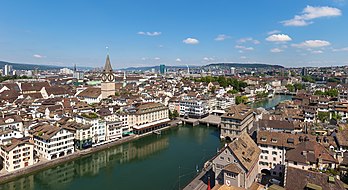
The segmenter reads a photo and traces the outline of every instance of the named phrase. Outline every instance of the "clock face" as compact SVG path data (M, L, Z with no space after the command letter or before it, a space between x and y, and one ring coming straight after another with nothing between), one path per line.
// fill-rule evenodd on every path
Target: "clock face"
M102 74L102 81L104 81L104 83L107 79L107 75L106 74Z
M109 74L108 77L108 78L109 81L113 81L114 79L114 75L113 74Z

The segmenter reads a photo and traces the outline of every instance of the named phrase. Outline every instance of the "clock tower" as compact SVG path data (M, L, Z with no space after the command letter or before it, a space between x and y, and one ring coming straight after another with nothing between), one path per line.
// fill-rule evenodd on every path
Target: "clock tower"
M115 95L116 90L115 79L115 78L110 61L109 55L107 55L106 61L101 77L102 77L101 88L102 99L107 98L111 95Z

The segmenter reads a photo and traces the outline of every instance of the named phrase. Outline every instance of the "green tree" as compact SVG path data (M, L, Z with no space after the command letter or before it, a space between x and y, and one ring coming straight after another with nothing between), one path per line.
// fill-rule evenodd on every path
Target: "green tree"
M302 81L305 82L315 83L315 80L313 79L314 78L308 75L304 76L302 76Z
M260 92L257 92L256 97L260 99L268 97L268 93L264 91Z
M235 102L237 105L243 103L243 104L247 102L248 100L249 99L245 96L238 96L235 98Z
M318 112L318 116L317 114L318 119L322 122L325 122L329 120L330 114L329 112Z
M179 112L178 114L177 110L172 111L174 112L169 111L169 117L170 119L174 119L178 117L179 117Z
M294 92L295 90L295 89L294 85L290 84L287 84L286 86L287 90L291 91L289 92Z
M215 93L216 89L216 86L212 86L210 90L211 93Z
M304 89L304 85L300 83L295 83L294 85L295 91Z
M325 93L319 90L316 90L314 94L314 95L318 95L318 96L322 95L326 94Z
M337 97L339 93L337 89L330 89L326 91L325 90L325 95L332 97Z
M342 117L341 115L337 113L338 114L334 113L332 115L332 119L337 120L335 121L339 121L343 118Z

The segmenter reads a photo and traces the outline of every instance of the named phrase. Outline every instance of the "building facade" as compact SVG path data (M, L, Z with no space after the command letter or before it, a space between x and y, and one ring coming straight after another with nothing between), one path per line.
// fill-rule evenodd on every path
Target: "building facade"
M249 189L255 180L258 173L258 164L259 156L261 151L254 142L248 134L244 132L236 139L231 143L220 150L216 157L212 159L213 170L215 173L215 178L216 184L238 187L242 188Z
M35 150L37 154L38 155L48 160L50 160L65 156L73 153L75 149L74 148L74 135L71 131L61 127L47 125L43 125L37 127L31 131L33 138L35 146Z
M240 104L235 106L231 106L229 110L224 114L222 115L221 120L221 131L220 138L229 138L232 140L236 138L241 134L244 132L248 133L251 128L252 128L254 119L253 109L243 104Z
M30 143L28 138L24 138L18 139L14 138L6 144L2 145L1 146L1 156L3 159L3 167L4 167L6 171L10 172L18 170L34 164L34 144Z

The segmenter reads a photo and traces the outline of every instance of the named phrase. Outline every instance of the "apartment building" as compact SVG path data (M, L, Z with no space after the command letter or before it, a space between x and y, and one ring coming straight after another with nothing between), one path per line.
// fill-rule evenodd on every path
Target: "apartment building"
M4 116L0 118L0 130L4 130L8 129L15 130L22 132L24 131L23 125L23 121L21 117L18 115L10 115L8 116Z
M329 137L323 136L323 137L306 134L293 134L280 132L262 131L257 131L257 137L256 141L258 146L261 150L259 161L259 172L262 172L262 170L269 170L272 176L276 176L283 177L286 164L286 158L287 152L292 150L296 148L300 143L307 142L312 142L316 144L319 144L329 150L333 150L338 149L335 141L333 137Z
M107 131L106 130L106 121L103 119L98 115L94 113L84 113L80 115L78 115L74 118L77 123L81 123L86 125L90 125L92 126L90 129L90 136L92 137L92 141L94 144L97 143L102 142L106 140Z
M251 129L253 127L253 123L254 119L253 109L243 104L240 104L235 106L231 106L229 110L224 114L222 115L221 120L221 131L220 138L228 138L232 140L236 138L242 134L242 132L244 132L248 133Z
M93 134L92 136L93 127L92 125L79 123L75 122L69 122L61 126L62 127L67 129L73 132L74 134L74 143L75 149L84 149L92 147L93 141Z
M194 118L201 118L206 117L209 113L209 107L207 103L203 100L197 99L187 99L183 100L180 100L180 116L186 116Z
M37 126L30 131L31 135L32 134L35 146L35 150L38 155L48 160L50 160L64 156L70 154L74 152L74 134L69 130L65 128L49 125L43 125Z
M6 142L6 144L1 145L1 153L0 153L3 160L3 167L4 167L6 171L10 172L18 170L34 164L34 146L33 144L29 142L29 138L22 138L18 139L14 138Z

